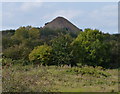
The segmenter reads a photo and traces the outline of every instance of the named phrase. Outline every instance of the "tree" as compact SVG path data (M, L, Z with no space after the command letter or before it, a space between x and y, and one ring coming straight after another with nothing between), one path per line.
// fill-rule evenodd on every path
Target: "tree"
M71 45L70 45L72 41L72 38L68 35L61 35L51 41L52 45L52 50L53 48L52 53L52 62L50 62L54 65L59 65L57 66L62 65L66 65L64 64L71 65L76 65L71 61L72 59Z
M110 67L113 68L119 68L120 64L119 62L120 60L120 53L119 55L120 51L120 34L114 34L110 36L109 43L112 45L111 50L111 55L110 53L111 58L111 62Z
M3 51L3 56L6 58L11 58L12 60L16 60L21 59L28 60L28 54L30 53L31 49L22 44L18 45L15 45L8 48Z
M85 29L83 33L82 31L78 36L73 42L72 44L74 49L75 61L83 64L86 64L94 66L98 65L101 66L107 66L110 61L110 47L109 43L105 42L106 37L105 34L104 34L98 30L94 29L96 30L89 29Z
M29 40L30 40L30 41L39 39L40 35L40 33L38 29L36 28L30 27L32 26L28 26L26 27L21 27L18 29L17 29L15 33L12 37L12 39L18 40L20 43L24 43L24 41Z
M2 35L1 39L2 37L2 50L6 49L11 46L13 45L13 40L11 38L12 35L13 37L15 30L6 30L1 32L2 34L0 35Z
M46 45L40 45L42 46L35 47L31 52L29 55L29 60L35 64L49 65L47 64L51 61L50 60L51 55L50 57L52 49L50 46Z

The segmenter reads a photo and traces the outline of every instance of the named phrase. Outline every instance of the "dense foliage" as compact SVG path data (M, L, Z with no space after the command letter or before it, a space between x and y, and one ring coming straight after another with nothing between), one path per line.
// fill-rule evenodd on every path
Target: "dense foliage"
M98 30L88 29L86 29L82 32L81 32L77 35L72 32L73 33L68 32L64 30L51 30L48 28L37 28L29 26L25 27L21 27L16 30L10 30L2 31L3 36L2 39L3 54L2 52L3 59L8 60L21 60L31 62L34 64L53 65L59 65L57 66L64 65L72 65L70 66L82 64L96 66L100 66L112 68L114 67L118 67L118 62L120 59L120 47L119 49L120 43L119 44L120 39L120 35L118 34L109 35L111 34L105 34Z
M53 48L52 52L51 57L52 55L52 64L59 65L66 65L64 64L71 65L76 65L74 64L73 64L72 59L73 55L71 49L72 51L71 47L72 37L69 35L61 35L51 41L52 45L52 50Z
M110 63L110 49L111 47L109 43L107 42L105 42L105 37L107 36L98 30L85 29L85 31L79 34L77 38L73 41L74 53L75 56L76 54L76 62L81 62L81 63L90 65L95 66L97 65L102 66L106 66L106 65L108 66L109 61Z
M29 55L29 60L34 63L46 65L49 64L50 60L51 55L50 57L52 49L51 47L46 45L42 45L42 46L35 47Z

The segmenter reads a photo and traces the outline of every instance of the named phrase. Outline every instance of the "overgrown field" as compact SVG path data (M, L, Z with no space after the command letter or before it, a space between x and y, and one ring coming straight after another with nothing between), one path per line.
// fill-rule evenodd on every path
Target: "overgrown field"
M35 66L29 65L27 66L15 65L11 67L3 67L3 77L2 82L3 92L118 92L118 70L116 69L106 69L99 67L94 68L89 66L79 67L72 67L72 68L68 66L61 67L53 66Z

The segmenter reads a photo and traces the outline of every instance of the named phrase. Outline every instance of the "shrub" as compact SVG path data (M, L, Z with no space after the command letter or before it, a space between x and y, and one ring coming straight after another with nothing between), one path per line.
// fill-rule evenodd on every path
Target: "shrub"
M74 40L72 44L74 49L74 57L75 55L74 60L75 58L76 62L80 62L80 63L89 65L94 66L100 66L107 67L109 65L110 61L110 49L111 47L109 43L107 42L105 42L106 37L104 33L100 32L101 31L94 29L96 30L89 29L85 29L85 31L80 33L76 39Z
M105 77L109 77L110 75L110 74L104 71L103 68L99 67L94 68L90 66L88 66L90 67L86 66L81 68L77 67L74 67L67 70L66 72L79 74L84 75L89 75L97 77L101 77L101 76Z
M15 45L11 47L10 47L3 51L3 56L6 58L11 58L13 60L24 59L28 60L28 56L31 50L31 49L22 44L20 45Z
M70 65L75 65L75 62L72 62L72 56L73 58L72 53L71 45L70 45L72 41L72 38L68 35L61 35L56 38L52 40L52 49L53 47L52 54L52 64L60 66L58 65L67 65L65 64Z
M41 64L46 65L50 62L50 59L51 55L50 57L52 49L50 46L46 45L42 45L42 46L35 47L31 52L29 55L29 59L32 63L33 62L37 64Z

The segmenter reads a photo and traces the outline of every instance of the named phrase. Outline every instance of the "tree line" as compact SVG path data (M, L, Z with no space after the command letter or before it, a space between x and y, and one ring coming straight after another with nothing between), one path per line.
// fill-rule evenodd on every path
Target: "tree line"
M119 44L120 38L120 34L112 34L104 33L96 29L92 29L88 28L83 31L84 32L79 32L76 34L68 32L65 30L51 30L48 28L37 28L30 26L26 26L28 27L21 27L16 30L10 30L2 31L2 45L3 53L2 51L3 62L3 66L7 64L15 64L20 63L24 65L30 64L49 65L54 65L59 66L64 65L77 66L78 64L85 65L96 66L100 66L108 68L114 68L119 67L118 61L120 60L120 42Z

